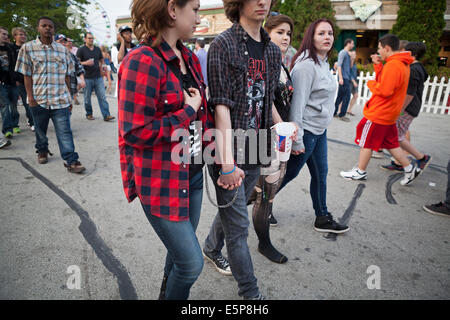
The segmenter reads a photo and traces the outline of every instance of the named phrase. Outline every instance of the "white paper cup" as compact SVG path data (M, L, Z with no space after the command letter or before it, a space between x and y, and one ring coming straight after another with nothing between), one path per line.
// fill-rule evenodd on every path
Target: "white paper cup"
M273 126L276 131L276 149L278 156L279 161L288 161L290 156L292 145L292 141L291 137L295 131L295 127L294 124L287 122L281 122Z

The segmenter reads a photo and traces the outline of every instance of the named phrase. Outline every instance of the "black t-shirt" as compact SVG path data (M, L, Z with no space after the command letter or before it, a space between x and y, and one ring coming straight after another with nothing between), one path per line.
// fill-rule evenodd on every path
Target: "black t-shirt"
M90 79L101 78L99 62L103 57L101 50L97 47L95 45L93 50L89 49L87 46L83 46L78 49L76 56L81 60L79 61L84 62L92 58L94 59L94 64L93 66L89 66L83 65L83 66L85 70L85 78Z
M14 43L9 46L13 49L14 53L14 61L17 61L18 56L21 46L19 46ZM15 73L15 80L21 83L22 84L24 84L24 78L23 74L16 72Z
M201 127L196 126L198 120L190 122L189 131L190 134L189 138L190 142L189 151L190 155L189 176L192 177L201 171L204 164L202 154L203 154L202 143L202 131ZM199 89L197 84L194 79L189 69L186 74L182 74L183 86L185 88L194 88ZM200 163L196 164L195 161L197 156L197 159L202 159Z
M247 44L247 50L249 55L248 66L247 94L248 100L249 127L258 131L262 122L264 103L265 90L267 73L264 56L264 45L263 41L257 42L253 38L249 37Z
M13 50L10 45L6 44L2 46L0 46L0 82L4 82L9 85L14 85L15 87L15 71L14 73L15 62Z
M248 128L256 130L257 138L256 149L250 137L246 137L245 142L245 163L243 164L238 163L240 168L244 169L253 169L259 166L260 162L259 157L259 130L264 122L264 100L266 92L267 74L267 68L264 56L264 50L265 50L263 41L258 42L249 36L247 43L248 61L247 94L248 114ZM239 143L236 139L235 143ZM254 163L255 159L257 163Z
M422 98L424 87L424 83L427 79L428 75L425 69L421 63L417 62L410 65L410 75L408 87L407 92L408 95L414 96L413 100L410 103L406 108L405 111L409 114L414 117L418 116L420 112L422 102Z

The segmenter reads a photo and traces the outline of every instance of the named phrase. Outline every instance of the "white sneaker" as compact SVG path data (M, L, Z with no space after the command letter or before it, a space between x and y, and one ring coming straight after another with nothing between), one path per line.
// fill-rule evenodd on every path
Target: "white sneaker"
M406 170L404 174L404 179L401 180L400 183L403 186L407 185L413 181L420 173L421 170L418 168L417 163L414 163L412 170L410 172L406 172Z
M30 127L31 131L34 132L35 132L35 126L33 125L31 126Z
M342 177L347 180L367 180L367 172L361 172L356 168L354 168L350 171L341 171L340 173L341 177Z
M8 146L11 145L11 141L6 139L0 138L0 149Z

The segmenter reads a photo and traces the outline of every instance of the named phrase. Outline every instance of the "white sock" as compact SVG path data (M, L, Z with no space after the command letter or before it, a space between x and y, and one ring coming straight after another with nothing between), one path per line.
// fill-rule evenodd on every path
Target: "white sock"
M358 167L357 169L358 173L363 174L367 172L363 170L362 170Z
M411 172L413 168L412 164L410 164L406 167L404 167L405 172Z

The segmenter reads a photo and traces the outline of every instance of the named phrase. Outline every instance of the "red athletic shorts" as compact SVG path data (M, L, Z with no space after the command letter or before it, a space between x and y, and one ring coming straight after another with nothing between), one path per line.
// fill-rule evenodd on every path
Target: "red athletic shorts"
M362 148L366 148L378 151L381 149L393 149L399 147L398 137L398 133L396 124L388 125L383 125L374 123L364 117L357 126L355 143L359 145Z

